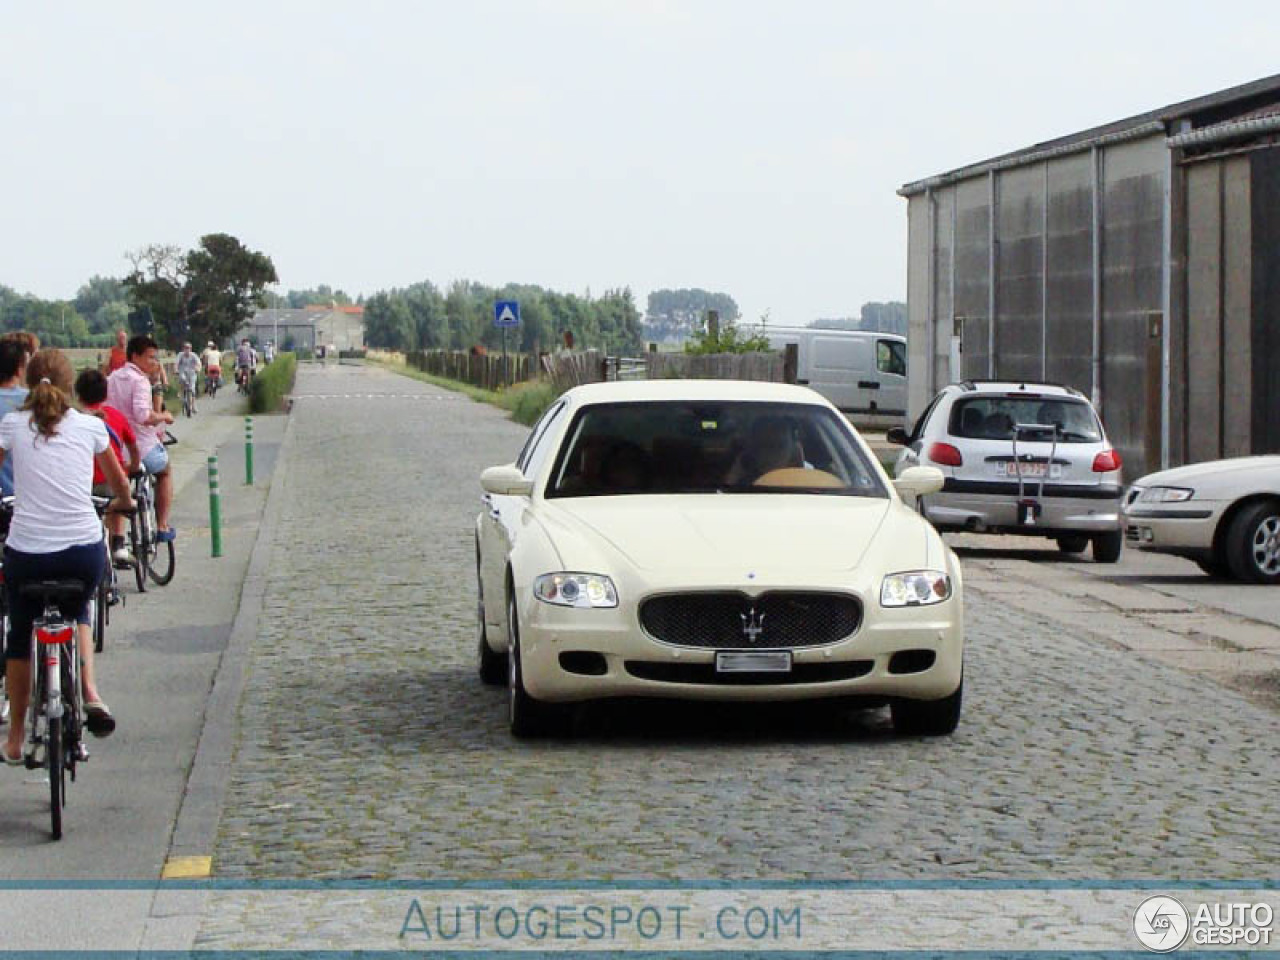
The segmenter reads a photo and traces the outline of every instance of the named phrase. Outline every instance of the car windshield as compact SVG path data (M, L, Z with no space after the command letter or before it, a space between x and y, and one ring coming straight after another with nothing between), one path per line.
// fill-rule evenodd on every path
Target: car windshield
M1015 425L1038 425L1048 428L1059 427L1059 442L1077 443L1100 442L1102 438L1099 424L1090 406L1083 401L1062 397L1029 397L1000 395L965 398L954 404L948 431L954 436L978 439L1010 439ZM1021 434L1024 439L1049 440L1048 430L1032 436Z
M887 498L887 491L842 418L823 406L735 401L678 401L593 404L579 411L566 433L545 491L548 498L640 494L735 493L798 493Z

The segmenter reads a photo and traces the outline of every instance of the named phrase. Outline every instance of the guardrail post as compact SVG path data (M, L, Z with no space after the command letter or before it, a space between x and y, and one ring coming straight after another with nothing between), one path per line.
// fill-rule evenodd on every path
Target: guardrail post
M211 556L217 558L222 556L220 497L217 458L216 455L210 455L208 459L208 473L210 508Z
M252 486L254 482L253 441L253 430L252 417L246 417L245 432L245 453L246 485Z

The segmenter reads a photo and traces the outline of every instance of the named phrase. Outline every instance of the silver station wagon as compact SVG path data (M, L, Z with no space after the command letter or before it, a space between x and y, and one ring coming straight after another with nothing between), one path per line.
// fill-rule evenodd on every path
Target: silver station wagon
M946 478L942 492L921 498L920 510L939 530L1021 534L1053 538L1064 553L1081 553L1091 544L1095 561L1107 563L1118 561L1123 545L1121 458L1109 442L1100 419L1084 394L1067 387L1031 382L969 381L947 386L938 393L908 434L903 428L890 429L887 439L904 447L895 464L895 475L915 465L941 468Z

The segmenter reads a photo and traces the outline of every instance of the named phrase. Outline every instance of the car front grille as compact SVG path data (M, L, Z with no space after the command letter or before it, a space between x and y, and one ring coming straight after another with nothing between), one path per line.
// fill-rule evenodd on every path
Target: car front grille
M857 598L843 594L812 592L774 591L754 598L738 592L671 594L648 598L641 604L639 613L642 626L656 640L679 646L720 649L768 649L810 647L836 643L856 633L862 621L862 604Z
M790 672L733 673L717 672L715 664L688 664L627 660L624 665L628 673L637 678L667 683L727 686L778 686L837 682L865 676L874 669L874 660L845 661L830 663L795 664Z

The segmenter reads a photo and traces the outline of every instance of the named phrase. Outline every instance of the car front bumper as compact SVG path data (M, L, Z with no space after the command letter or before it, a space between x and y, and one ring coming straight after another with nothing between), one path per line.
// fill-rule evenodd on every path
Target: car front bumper
M1215 533L1222 515L1228 504L1224 502L1191 500L1180 503L1140 504L1131 505L1125 512L1126 540L1128 545L1146 551L1195 557L1211 555Z
M935 700L952 694L960 683L963 651L963 611L958 594L947 601L925 607L885 609L868 605L862 625L852 637L826 646L792 648L792 674L740 674L717 673L715 649L672 645L652 639L639 625L635 606L610 610L580 610L557 608L534 601L528 616L522 618L521 663L526 690L537 699L560 702L622 697L652 697L697 700L782 701L840 697ZM586 674L566 669L562 654L598 654L594 661L601 673ZM932 659L928 667L901 673L904 662L915 661L914 666Z

